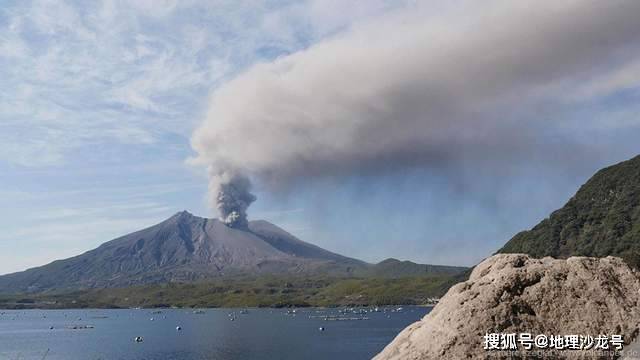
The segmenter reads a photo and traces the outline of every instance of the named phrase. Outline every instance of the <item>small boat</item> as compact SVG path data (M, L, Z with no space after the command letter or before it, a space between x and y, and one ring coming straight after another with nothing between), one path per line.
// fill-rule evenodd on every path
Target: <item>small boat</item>
M76 330L90 329L94 329L94 326L92 325L71 325L73 326L68 326L67 329Z
M134 339L134 341L138 343L143 342L143 340L144 340L142 336L136 336Z

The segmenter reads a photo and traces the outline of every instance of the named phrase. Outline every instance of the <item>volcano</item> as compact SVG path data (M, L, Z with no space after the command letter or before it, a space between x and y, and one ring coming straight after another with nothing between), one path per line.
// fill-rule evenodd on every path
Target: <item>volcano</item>
M424 265L390 259L375 265L334 253L300 240L284 230L266 221L250 221L247 228L233 228L216 219L199 217L183 211L158 224L107 242L97 248L80 255L21 272L0 276L0 292L7 293L114 287L172 282L191 282L217 277L275 274L298 275L323 275L340 277L377 275L382 272L397 275L398 271L413 276L417 273L429 272L438 273L455 273L465 269L456 267Z

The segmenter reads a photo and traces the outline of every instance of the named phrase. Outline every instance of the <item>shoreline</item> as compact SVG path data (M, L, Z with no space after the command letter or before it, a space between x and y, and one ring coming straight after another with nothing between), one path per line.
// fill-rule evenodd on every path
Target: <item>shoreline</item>
M395 308L408 306L409 307L417 307L432 308L436 305L426 304L391 304L387 305L358 305L312 306L280 306L276 307L272 306L257 307L253 306L238 306L202 307L62 307L58 308L52 307L28 307L0 308L0 313L7 311L58 311L81 310L91 311L108 310L194 310L198 310L237 309L254 310L269 309L273 310L288 309L311 309L326 309L349 308L357 309L370 308Z

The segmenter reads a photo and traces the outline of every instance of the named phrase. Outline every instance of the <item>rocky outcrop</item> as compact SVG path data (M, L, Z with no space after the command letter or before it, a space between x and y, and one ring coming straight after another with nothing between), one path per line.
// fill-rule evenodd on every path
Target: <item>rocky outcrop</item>
M638 338L640 322L640 274L628 266L622 259L613 257L601 258L574 257L564 260L549 258L535 259L523 254L500 254L485 260L475 268L468 280L452 287L439 303L427 316L402 331L375 359L415 359L520 358L529 357L526 352L510 353L484 349L485 333L525 333L551 335L604 335L623 334L626 344ZM579 350L544 350L544 358L567 358L571 359L594 358L594 352ZM596 357L613 358L615 354L602 352Z

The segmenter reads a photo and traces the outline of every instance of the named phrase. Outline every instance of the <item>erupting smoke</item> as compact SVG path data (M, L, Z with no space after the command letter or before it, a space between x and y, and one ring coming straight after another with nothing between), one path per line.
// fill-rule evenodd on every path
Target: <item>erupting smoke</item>
M210 195L220 215L220 220L231 227L238 228L247 228L248 224L247 217L247 209L251 203L255 201L256 197L250 192L251 188L251 183L248 177L233 171L226 171L219 173L214 173L212 170L210 178Z
M249 193L249 178L224 169L241 169L265 187L285 187L292 183L323 176L350 176L362 173L377 175L395 173L400 168L416 167L448 171L455 177L470 165L482 162L482 171L499 170L534 155L549 163L556 160L559 166L574 162L571 154L587 153L571 146L574 140L561 138L564 124L559 120L562 109L639 84L640 28L640 1L575 1L542 0L534 3L504 1L464 2L468 7L453 7L434 12L428 1L423 7L418 4L361 24L306 49L267 63L259 63L215 90L209 102L209 113L192 137L192 145L197 154L195 162L212 169L211 195L224 221L233 226L246 226L246 209L256 198Z

